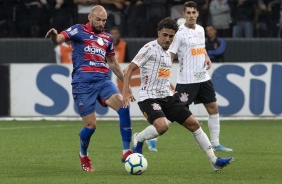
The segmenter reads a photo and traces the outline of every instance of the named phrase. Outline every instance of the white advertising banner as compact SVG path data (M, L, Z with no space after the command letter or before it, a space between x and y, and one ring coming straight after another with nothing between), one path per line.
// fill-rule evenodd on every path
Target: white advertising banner
M282 116L282 63L226 63L218 64L214 63L212 68L209 72L216 91L219 109L221 116L242 116L246 117L261 116ZM45 116L66 117L75 117L79 116L73 101L71 89L71 77L72 65L42 64L11 64L10 71L10 82L11 116L14 117L41 117ZM101 107L98 102L96 105L96 113L98 117L116 117L117 113L109 108ZM196 116L207 116L207 113L202 104L189 106L192 112ZM131 84L135 97L138 98L138 91L141 77L137 74L133 76ZM131 117L143 117L136 102L131 104ZM173 64L171 80L171 85L175 87L178 64ZM115 75L110 74L112 81L120 88L122 84L118 81ZM128 64L121 64L122 69L126 68Z

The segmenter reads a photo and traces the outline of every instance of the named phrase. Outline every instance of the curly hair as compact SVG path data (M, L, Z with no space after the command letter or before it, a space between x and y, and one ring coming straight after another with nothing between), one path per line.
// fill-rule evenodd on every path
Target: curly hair
M159 31L163 29L164 28L175 30L175 33L178 29L178 26L176 22L176 21L173 20L169 17L167 17L163 19L158 23L158 27L157 30Z

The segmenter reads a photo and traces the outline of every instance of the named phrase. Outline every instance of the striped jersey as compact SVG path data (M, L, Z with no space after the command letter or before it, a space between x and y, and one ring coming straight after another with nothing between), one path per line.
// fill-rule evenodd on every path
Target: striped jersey
M108 78L109 65L106 62L106 56L113 56L115 55L112 36L108 33L105 32L95 33L89 23L85 25L81 24L77 24L71 27L66 30L61 32L64 36L66 41L71 41L73 49L72 54L73 66L72 79L72 83L83 82L92 82L103 79Z
M174 37L173 41L169 48L169 51L175 54L177 54L180 66L178 70L177 81L178 84L183 84L198 83L206 81L210 79L210 77L204 65L205 63L205 35L204 30L202 26L196 24L195 29L191 29L187 27L184 24L179 27L179 29Z
M139 101L143 101L150 98L162 98L174 95L170 88L170 79L172 63L171 61L169 52L164 50L157 42L157 39L144 45L139 51L132 61L134 63L140 68L141 81L141 85L139 91Z

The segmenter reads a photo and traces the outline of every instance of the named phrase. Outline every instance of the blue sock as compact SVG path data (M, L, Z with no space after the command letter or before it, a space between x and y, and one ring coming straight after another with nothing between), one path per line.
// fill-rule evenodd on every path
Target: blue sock
M129 107L125 108L121 108L117 111L119 115L120 125L120 132L122 137L123 149L123 150L130 149L130 145L132 134L131 120L130 116Z
M92 135L95 131L95 128L90 128L84 127L81 129L80 136L80 151L82 155L87 155L87 150L90 140L90 139Z

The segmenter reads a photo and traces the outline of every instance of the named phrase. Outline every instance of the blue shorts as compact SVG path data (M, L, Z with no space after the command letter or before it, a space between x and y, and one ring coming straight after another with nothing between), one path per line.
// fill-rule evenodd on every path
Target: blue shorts
M78 109L78 111L81 117L83 117L92 113L95 111L95 104L97 100L99 101L102 106L106 107L105 101L109 98L114 94L120 94L120 92L115 84L110 80L101 80L97 82L85 83L73 83L72 86L72 92L74 100L74 101Z

